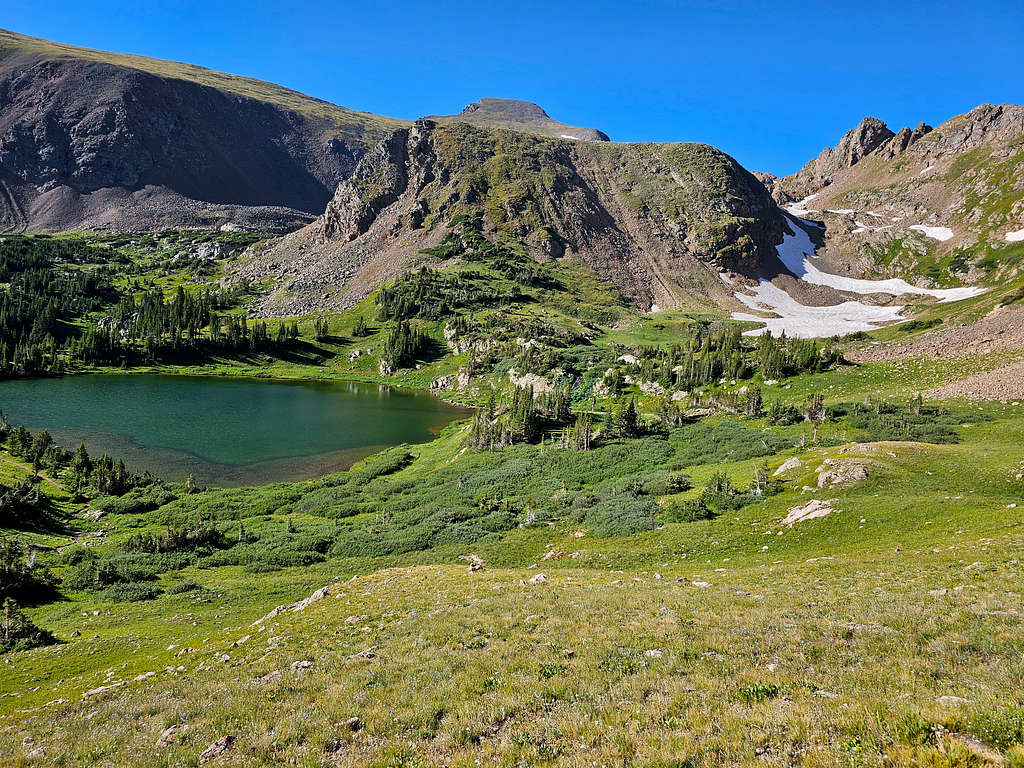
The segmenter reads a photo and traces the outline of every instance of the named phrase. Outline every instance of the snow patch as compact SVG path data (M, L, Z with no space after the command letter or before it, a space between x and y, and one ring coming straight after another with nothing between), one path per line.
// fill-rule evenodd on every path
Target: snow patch
M779 317L765 318L743 312L733 312L732 319L765 323L763 327L747 331L744 335L760 335L766 332L777 335L783 332L792 337L812 338L873 330L883 324L903 321L901 314L903 306L875 306L852 300L831 306L807 306L798 302L786 292L766 280L761 280L751 294L737 292L733 295L747 307L755 311L775 313ZM783 243L776 247L778 257L792 274L810 284L826 286L842 291L862 295L880 293L895 295L913 294L933 296L941 302L957 301L983 293L985 289L976 287L945 289L931 289L915 286L901 279L871 280L852 278L825 272L810 262L809 257L817 255L814 245L806 231L788 216L791 233L784 233Z
M787 293L770 282L762 280L755 290L754 296L736 292L735 297L746 306L755 311L776 313L780 317L766 318L743 312L733 312L732 319L765 323L764 327L746 331L743 335L756 336L767 332L777 336L784 332L790 337L813 338L873 330L883 324L904 320L900 315L903 306L874 306L855 301L848 301L837 305L816 307L800 304Z
M921 232L927 237L939 241L944 242L950 240L954 235L953 231L947 227L938 227L922 225L910 225L909 229Z
M1005 233L1004 238L1006 242L1017 242L1024 241L1024 227L1022 229L1015 231Z
M946 289L929 289L915 286L899 278L880 280L857 279L824 272L810 262L807 256L816 256L815 247L808 234L791 220L791 229L795 230L793 235L785 234L783 243L776 247L779 257L789 271L799 278L811 284L827 286L844 291L863 295L877 293L885 293L893 295L912 294L933 296L943 302L954 301L975 296L985 291L981 288L973 287Z
M836 209L834 210L826 209L826 213L838 214L843 215L847 215L856 213L855 209Z
M806 197L798 202L792 203L785 207L785 210L789 213L796 216L803 216L809 213L817 212L815 209L808 209L806 206L810 201L818 197L819 193L815 193Z
M659 312L660 312L660 308L658 304L654 303L652 303L649 312L652 314Z
M721 272L719 276L726 284L730 285L734 285L734 280L725 273Z
M935 165L930 165L926 167L926 168L919 172L919 175L923 175L935 169Z
M578 137L571 135L565 134L561 134L560 137L566 139L574 140L579 140Z

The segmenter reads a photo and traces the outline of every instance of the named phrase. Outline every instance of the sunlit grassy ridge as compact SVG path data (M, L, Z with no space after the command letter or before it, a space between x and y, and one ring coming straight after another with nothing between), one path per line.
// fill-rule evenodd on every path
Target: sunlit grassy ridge
M4 64L4 60L23 55L96 61L140 70L160 76L182 79L284 107L322 120L335 126L340 133L367 134L366 143L371 144L390 130L405 125L404 121L364 112L358 112L267 82L245 77L218 72L204 67L134 55L100 51L43 40L0 29L0 69Z

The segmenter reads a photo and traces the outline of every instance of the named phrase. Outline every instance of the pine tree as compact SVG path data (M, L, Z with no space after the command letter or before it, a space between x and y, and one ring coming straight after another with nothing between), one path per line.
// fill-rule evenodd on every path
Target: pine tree
M77 449L71 461L69 468L75 480L75 490L79 490L84 485L88 482L89 476L92 470L92 463L85 445L82 442Z
M574 450L589 451L591 446L593 421L593 417L591 413L585 411L579 414L568 436L568 447Z
M640 433L640 425L639 414L634 399L630 398L621 408L616 419L616 430L619 435L623 437L637 437Z
M38 627L28 619L13 599L5 598L0 615L0 653L16 648L30 648L53 643L55 639L51 633Z

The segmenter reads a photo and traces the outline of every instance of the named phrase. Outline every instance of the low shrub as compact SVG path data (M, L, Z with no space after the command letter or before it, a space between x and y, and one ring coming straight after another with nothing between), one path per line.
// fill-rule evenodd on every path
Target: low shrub
M113 602L136 602L154 599L161 594L161 590L156 584L140 582L126 582L111 585L99 593L101 599Z
M166 590L167 594L182 594L195 591L200 591L204 588L199 583L192 579L187 579L173 585Z
M655 518L658 512L658 505L650 498L619 494L600 501L586 513L584 520L593 534L600 537L625 536L653 529L656 525Z

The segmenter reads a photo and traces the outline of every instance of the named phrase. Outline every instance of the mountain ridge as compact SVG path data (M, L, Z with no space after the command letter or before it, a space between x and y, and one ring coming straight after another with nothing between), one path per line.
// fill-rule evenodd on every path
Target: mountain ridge
M761 177L775 199L793 214L825 225L822 257L835 268L849 273L924 274L941 284L1009 276L1019 259L1013 233L1024 228L1024 106L982 104L966 113L952 117L933 128L923 123L893 132L877 120L872 140L856 146L864 151L854 157L847 152L863 123L796 173L780 179Z
M172 226L215 227L230 223L265 229L293 228L317 213L366 149L403 122L351 111L271 84L178 63L74 48L4 31L0 35L0 197L0 225L10 229L60 230L77 227L134 230Z
M702 144L635 144L562 140L499 129L482 129L462 122L438 123L425 119L394 134L365 156L316 222L269 245L239 273L244 277L272 274L281 284L260 306L268 314L302 313L350 304L363 298L376 286L425 260L421 252L437 246L457 216L478 216L486 231L513 240L538 260L577 256L643 308L728 303L732 297L717 272L727 270L753 274L780 269L773 245L781 241L785 225L781 213L758 181L724 152Z

